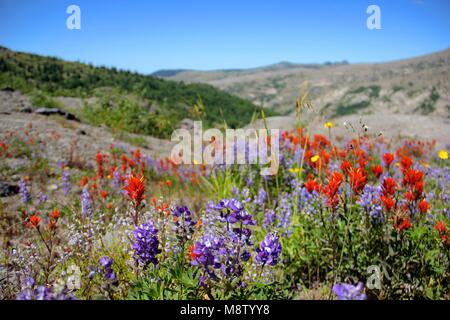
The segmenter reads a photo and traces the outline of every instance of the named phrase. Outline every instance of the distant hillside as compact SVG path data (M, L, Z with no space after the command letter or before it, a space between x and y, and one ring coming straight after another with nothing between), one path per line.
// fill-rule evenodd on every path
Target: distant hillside
M189 71L186 69L161 69L163 70L159 70L151 74L152 76L159 77L169 77L174 76L179 73Z
M226 123L231 127L240 127L249 123L255 111L259 112L260 108L251 102L220 90L208 84L186 84L113 68L99 67L81 63L64 61L56 58L12 51L0 46L0 89L9 86L33 97L32 101L38 101L44 106L55 106L54 97L73 97L82 99L83 110L78 110L81 116L97 124L105 124L112 127L117 126L129 131L167 137L183 118L202 118L207 126ZM199 113L192 107L201 100L205 106L204 113Z
M448 50L420 57L384 63L362 64L349 64L345 61L338 63L313 64L307 65L284 62L264 67L229 72L221 70L213 71L183 71L165 78L187 82L199 82L206 83L287 115L294 112L295 100L303 83L308 82L313 103L324 115L330 118L353 114L414 114L448 118L450 114L450 48Z

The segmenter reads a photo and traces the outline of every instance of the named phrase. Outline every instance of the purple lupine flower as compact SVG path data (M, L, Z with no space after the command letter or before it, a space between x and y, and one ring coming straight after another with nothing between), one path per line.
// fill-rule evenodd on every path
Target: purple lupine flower
M242 198L243 203L247 203L251 201L250 193L250 189L246 187L245 186L242 190Z
M154 163L153 159L149 156L147 159L147 165L149 170L151 170L153 167Z
M291 223L292 213L291 205L288 198L288 195L284 194L281 197L279 209L278 222L278 226L283 228L285 234L289 237L291 233L290 227Z
M234 212L232 213L239 213L244 210L244 206L243 205L239 200L235 199L231 199L228 203L228 208Z
M51 300L51 296L52 294L50 289L45 286L41 285L36 288L36 293L35 300Z
M215 237L211 235L204 235L199 241L195 242L194 246L191 253L192 258L191 263L194 266L201 266L203 270L204 274L199 277L199 284L202 286L206 286L206 280L209 278L213 280L217 280L219 279L214 270L222 267L220 260L220 256L225 257L226 251L224 240L221 238Z
M68 196L71 188L70 181L70 174L68 170L66 169L64 169L62 175L62 187L64 195L64 196Z
M17 295L16 300L33 300L34 293L32 289L31 289L28 288L23 290Z
M192 258L191 264L195 266L200 265L206 268L209 266L213 266L215 268L220 268L221 264L218 255L214 255L219 251L221 251L224 246L224 242L223 239L209 235L204 235L200 240L195 243L192 252Z
M275 211L271 209L267 210L266 211L263 222L263 226L265 229L269 229L275 222L276 216Z
M213 208L220 211L221 218L231 224L238 223L236 222L241 222L245 225L253 225L256 223L253 219L251 215L245 210L243 204L239 200L235 199L222 199L217 204L213 206Z
M384 218L382 213L383 211L381 206L376 200L381 196L381 191L380 187L371 186L367 184L364 188L360 198L357 202L359 204L368 212L370 217L372 218L374 222L382 222Z
M154 226L153 221L149 220L148 222L143 224L136 229L135 229L133 233L135 238L135 242L132 247L135 254L135 258L139 264L141 264L146 268L149 263L157 264L158 262L156 255L162 251L159 248L159 241L156 235L158 231Z
M362 282L359 282L356 286L349 284L342 283L338 283L333 286L333 290L339 300L364 300L366 299L366 295L360 292L363 290L364 286Z
M27 277L26 277L24 282L25 286L30 288L34 286L33 285L35 284L34 278L33 280L33 277L29 276Z
M82 213L83 217L90 216L92 215L92 208L91 197L89 192L88 187L85 187L82 192L81 196L82 208Z
M229 223L233 224L237 222L242 222L243 225L255 225L255 220L253 220L252 216L246 211L242 203L236 199L232 199L228 201L228 209L232 211L227 215L226 219Z
M278 259L281 253L282 249L281 243L279 242L279 238L276 234L272 233L272 234L268 233L265 237L261 243L260 242L260 247L256 249L257 254L256 257L256 262L261 265L269 265L273 266L278 263Z
M29 203L31 200L31 195L29 191L28 186L24 178L21 178L19 182L19 192L23 203Z
M191 211L190 213L189 209L185 206L177 206L173 211L171 209L172 215L176 217L175 222L175 229L177 237L181 244L187 241L191 237L194 232L194 228L197 222L192 219Z
M295 179L293 182L294 190L297 190L298 200L298 209L308 214L314 214L317 210L318 205L317 202L320 201L319 194L314 189L311 194L304 185L301 186L297 188L297 186L296 188L297 182L294 183ZM286 211L287 209L287 202L286 204ZM292 193L295 195L295 191ZM294 200L296 196L293 196ZM290 218L290 216L287 217Z
M17 300L73 300L74 298L72 294L68 295L66 286L63 288L61 292L57 293L43 285L41 285L33 289L35 282L32 277L27 277L24 282L24 288L16 297Z
M116 276L112 268L112 265L113 261L111 258L104 256L100 258L100 263L103 268L105 278L111 281L115 281L116 280Z
M203 273L200 277L199 282L201 286L205 285L207 278L216 281L226 278L231 281L237 280L237 286L243 282L241 278L244 269L242 263L243 261L247 261L252 257L249 249L253 244L250 239L252 232L247 226L252 225L256 223L252 216L245 210L243 203L236 199L223 199L216 203L209 202L207 205L205 219L204 218L205 233L201 239L195 242L191 250L192 265L202 267ZM227 223L223 224L214 225L215 222ZM214 236L218 234L222 235L220 237Z
M116 168L113 173L113 189L114 189L116 193L120 194L121 192L121 176L120 171Z
M257 205L262 206L266 203L267 199L267 194L265 190L261 187L258 192L258 195L255 202Z
M38 196L38 202L40 205L45 203L48 199L47 195L43 192L41 191Z

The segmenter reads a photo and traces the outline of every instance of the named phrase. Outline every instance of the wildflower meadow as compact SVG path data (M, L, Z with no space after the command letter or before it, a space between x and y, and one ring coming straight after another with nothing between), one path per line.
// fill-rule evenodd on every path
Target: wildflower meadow
M450 169L447 151L437 148L435 142L405 139L393 143L380 135L362 133L343 137L333 136L333 122L325 122L327 136L316 134L303 127L290 131L282 131L279 138L279 169L275 175L261 175L259 164L174 164L171 158L152 158L139 148L130 149L118 144L111 144L109 149L97 151L96 156L83 163L72 161L51 162L41 154L46 141L38 141L26 131L4 134L0 144L0 162L27 157L31 164L15 174L19 182L19 194L1 199L0 295L2 299L39 300L82 299L185 299L200 300L245 299L449 299L450 219ZM2 166L1 175L12 175Z

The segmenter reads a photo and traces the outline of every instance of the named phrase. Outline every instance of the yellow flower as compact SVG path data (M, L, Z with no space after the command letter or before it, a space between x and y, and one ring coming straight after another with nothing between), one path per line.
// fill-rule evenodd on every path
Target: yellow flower
M302 168L289 168L289 170L288 168L289 172L293 173L297 173L303 171Z
M326 122L324 125L324 127L329 129L333 127L334 126L332 122Z
M439 158L443 160L447 160L448 158L448 152L444 150L440 150L438 153Z
M319 160L319 155L314 155L316 156L311 157L311 162L315 163L316 162Z

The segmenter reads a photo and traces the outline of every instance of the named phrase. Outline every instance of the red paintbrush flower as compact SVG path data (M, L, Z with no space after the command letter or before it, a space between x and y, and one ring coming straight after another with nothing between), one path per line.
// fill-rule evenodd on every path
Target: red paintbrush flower
M401 221L397 223L395 227L400 232L408 229L412 226L411 225L409 218L404 218L400 220Z
M444 222L443 221L439 221L435 224L434 229L437 231L442 234L443 233L445 233L447 229L446 230L446 226Z
M424 182L422 181L418 181L420 182L416 182L414 186L414 190L417 195L420 196L422 195L424 186Z
M40 223L42 219L38 216L34 214L35 215L30 216L29 221L29 225L32 227L37 228Z
M105 200L107 196L107 191L103 190L101 192L100 190L100 195L103 200Z
M141 158L141 153L139 149L138 149L134 152L134 156L136 163L139 163Z
M430 207L429 203L424 199L420 201L418 205L419 209L421 213L426 213Z
M394 158L393 154L389 153L387 153L383 155L383 160L386 167L389 168L392 163L394 159Z
M145 190L144 178L143 176L139 178L139 177L133 175L127 179L127 184L125 188L123 188L127 191L128 195L133 202L135 202L136 206L140 205L143 199Z
M54 210L50 212L50 217L55 220L58 220L60 216L60 211L57 209Z
M96 161L98 165L98 166L102 166L103 164L104 157L102 153L101 152L97 152L96 157Z
M326 195L328 199L328 205L333 208L334 208L338 205L339 199L337 195L339 188L343 181L343 177L340 173L336 171L332 173L327 186L325 187L324 192Z
M348 175L351 169L352 169L352 165L350 161L346 160L345 160L341 163L340 167L342 171L345 175Z
M382 166L378 165L373 165L371 169L373 173L377 179L380 177L383 172L383 170Z
M407 170L412 166L412 162L411 158L410 158L407 156L403 156L400 161L400 165L402 170Z
M81 180L80 181L80 187L83 188L88 182L89 178L87 176L83 176Z
M308 193L312 193L315 190L317 192L321 191L320 190L320 185L316 181L312 179L308 179L306 183L305 184L305 188L307 189Z
M386 211L388 211L388 212L392 210L395 204L394 200L388 196L381 196L380 199L383 203Z
M411 169L407 169L409 170L404 170L403 185L407 185L413 188L418 183L422 182L424 174L419 170Z
M394 178L390 177L389 177L384 178L384 179L382 187L384 197L385 196L393 196L395 193L396 186L396 182Z
M367 183L367 174L365 170L361 168L357 168L355 169L351 169L349 173L349 181L353 191L355 194L359 194Z
M414 193L410 191L407 191L405 194L405 198L410 202L415 201L416 199L416 197Z

